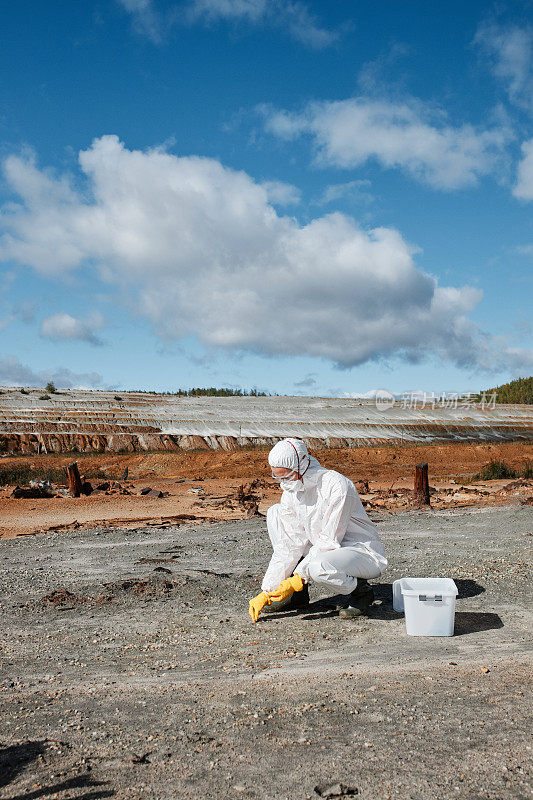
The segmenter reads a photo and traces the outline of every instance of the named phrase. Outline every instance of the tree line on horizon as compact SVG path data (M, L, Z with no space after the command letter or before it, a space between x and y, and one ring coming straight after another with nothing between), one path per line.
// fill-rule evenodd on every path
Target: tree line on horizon
M505 384L481 391L477 394L471 395L471 399L475 402L481 402L483 394L486 400L494 393L496 393L496 404L533 404L533 377L520 377ZM223 397L257 397L280 396L276 393L261 391L255 388L248 390L236 388L202 387L194 387L187 389L179 389L175 392L165 392L161 394L193 397L198 396ZM53 382L49 382L44 389L49 394L60 394ZM25 387L18 390L23 394L29 394ZM144 390L135 390L149 394L158 394ZM114 399L121 400L117 395Z
M533 404L533 377L521 377L496 387L484 390L470 399L481 402L483 393L487 399L496 391L496 404ZM278 394L253 389L249 390L211 387L207 388L194 387L189 389L179 389L176 394L182 396L244 397L249 396L254 397L273 396Z
M179 396L205 396L228 397L240 397L249 396L254 397L271 396L269 393L255 389L251 389L248 391L240 389L209 387L209 388L194 387L187 389L180 389L175 393Z
M487 398L495 392L496 394L496 404L502 404L508 403L515 404L533 404L533 377L521 377L504 384L484 391ZM481 401L481 392L472 399Z

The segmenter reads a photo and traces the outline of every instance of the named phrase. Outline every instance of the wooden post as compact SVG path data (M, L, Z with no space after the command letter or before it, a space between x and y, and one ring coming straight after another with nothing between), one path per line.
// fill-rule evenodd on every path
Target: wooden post
M430 500L428 474L428 463L422 463L415 466L415 471L414 486L413 501L414 505L420 506L425 505L430 505Z
M69 488L69 492L72 497L79 497L81 493L82 484L78 468L77 462L73 462L73 463L67 466L66 469L68 478Z

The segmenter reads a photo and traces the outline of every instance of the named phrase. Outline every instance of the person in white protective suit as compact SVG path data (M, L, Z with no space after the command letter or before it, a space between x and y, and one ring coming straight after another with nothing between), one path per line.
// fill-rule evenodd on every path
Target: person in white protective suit
M346 607L341 609L340 614L345 619L367 613L374 599L373 591L367 580L381 576L388 563L375 526L366 514L354 484L340 473L322 467L318 461L308 453L305 443L299 439L287 438L277 443L270 452L268 459L274 478L279 482L283 490L281 502L269 508L267 514L267 529L274 550L262 583L262 592L250 601L248 610L255 623L261 611L290 610L309 604L308 583L312 581L336 594L347 595Z

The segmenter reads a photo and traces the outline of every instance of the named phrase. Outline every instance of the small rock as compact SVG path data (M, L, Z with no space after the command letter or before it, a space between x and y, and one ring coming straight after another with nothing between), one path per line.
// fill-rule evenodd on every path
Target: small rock
M341 783L336 783L334 784L328 785L321 787L317 785L314 789L315 793L324 798L341 798L354 796L358 794L358 789L355 787L351 787Z
M41 602L45 604L54 605L63 605L66 603L71 603L78 602L79 598L74 594L64 589L54 590L44 597L42 598Z
M131 758L132 763L139 764L147 764L151 763L148 757L152 751L148 751L142 755L133 754Z
M153 489L150 487L146 487L141 490L140 494L144 496L154 497L161 498L165 495L164 494L163 492L157 489Z
M11 496L15 498L33 499L37 499L53 497L55 496L55 492L46 485L38 485L21 487L17 486L13 491Z

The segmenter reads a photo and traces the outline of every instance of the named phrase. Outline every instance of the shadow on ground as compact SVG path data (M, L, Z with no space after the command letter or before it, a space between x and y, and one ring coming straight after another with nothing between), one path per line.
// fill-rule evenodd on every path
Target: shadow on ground
M455 637L483 631L502 628L504 624L498 614L487 612L465 612L455 611ZM276 618L299 615L305 620L327 618L336 616L340 608L348 605L348 596L339 594L310 603L307 608L290 612L270 613L268 618ZM392 583L387 583L373 584L375 596L375 602L370 611L368 616L373 619L386 620L395 620L403 618L403 614L395 611L392 604ZM477 581L469 579L455 579L458 590L457 600L474 597L486 591Z
M455 624L454 635L459 636L484 631L503 628L504 624L498 614L486 612L456 612L455 617Z
M9 783L23 771L26 766L35 760L46 751L46 741L29 741L4 747L0 747L0 787L5 786Z
M87 774L72 777L48 786L40 786L34 790L11 796L11 800L35 800L55 796L60 792L69 791L68 796L80 800L98 800L102 798L108 798L114 796L114 790L105 788L82 793L71 794L72 790L79 789L93 789L106 786L106 782L98 781ZM39 741L28 741L0 748L0 786L5 787L12 782L33 762L45 753L47 748L46 740Z
M483 593L487 590L476 581L472 579L454 579L456 585L458 589L458 594L457 599L459 600L474 597Z

